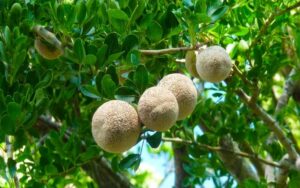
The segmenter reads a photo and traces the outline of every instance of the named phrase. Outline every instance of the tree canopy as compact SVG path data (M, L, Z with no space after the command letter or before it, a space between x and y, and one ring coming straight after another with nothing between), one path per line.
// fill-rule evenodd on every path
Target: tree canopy
M167 152L174 161L176 180L173 187L199 187L209 179L217 187L298 187L300 183L300 161L299 157L300 131L300 78L299 74L300 56L300 3L295 0L272 1L268 0L187 0L180 1L137 0L0 0L0 187L64 187L68 186L85 187L147 187L146 180L151 177L149 173L136 174L142 159L141 152L147 148L156 155ZM125 101L136 107L141 96L146 89L156 85L165 76L172 73L178 73L188 76L197 88L198 96L197 104L191 115L179 121L168 131L159 132L143 128L138 140L139 146L135 151L131 150L122 154L112 154L101 149L94 141L91 130L92 117L97 108L106 102L115 99ZM233 65L229 76L223 81L215 83L204 81L188 70L185 64L186 52L202 51L205 47L220 45L230 55Z

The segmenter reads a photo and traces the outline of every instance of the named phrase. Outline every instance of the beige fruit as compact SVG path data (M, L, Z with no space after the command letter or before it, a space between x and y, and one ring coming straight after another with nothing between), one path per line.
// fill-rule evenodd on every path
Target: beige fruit
M175 96L168 90L157 86L153 87L147 89L142 95L139 100L138 105L138 114L143 124L148 128L157 131L165 131L174 125L177 119L178 115L178 105Z
M58 40L54 34L46 29L45 28L45 27L38 25L37 25L32 28L32 29L35 33L37 35L35 41L34 45L37 51L40 55L46 59L52 60L60 57L64 52L62 45L62 43Z
M196 66L197 71L199 75L203 80L211 82L219 82L227 78L229 75L231 71L232 65L231 59L227 52L222 47L218 46L211 46L200 52L197 57Z
M44 58L49 60L53 60L58 58L59 57L63 54L63 52L62 50L51 46L47 44L45 44L47 43L41 40L43 39L36 38L34 44L35 48L40 55Z
M191 80L186 76L182 74L177 73L173 73L166 76L162 78L163 79L159 82L158 86L165 88L171 91L176 98L178 103L179 109L178 120L180 120L184 119L193 112L197 102L197 92L196 88Z
M196 53L198 52L194 51L189 51L186 53L185 60L185 64L186 68L190 74L194 77L199 77L199 76L196 69Z
M108 152L115 153L121 153L129 149L137 143L138 138L141 131L141 127L139 121L138 115L135 109L131 105L126 102L118 100L112 100L105 103L98 108L94 114L92 120L92 134L94 139L99 146L104 150Z

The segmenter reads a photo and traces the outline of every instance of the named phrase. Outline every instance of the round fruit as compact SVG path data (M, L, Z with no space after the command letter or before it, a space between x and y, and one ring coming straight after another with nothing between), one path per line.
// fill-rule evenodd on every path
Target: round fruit
M186 53L185 60L185 64L186 68L190 74L194 77L199 77L199 76L196 69L196 53L198 52L194 51L189 51Z
M178 73L174 73L166 76L162 78L163 79L159 82L158 86L165 88L172 92L174 96L175 96L178 103L179 109L178 120L180 120L184 119L193 112L197 102L197 92L196 88L193 83L187 76Z
M141 131L138 115L135 109L131 105L126 102L118 100L112 100L105 103L98 108L94 114L92 120L92 134L94 139L99 146L104 150L108 152L115 153L121 153L129 149L137 143L138 138Z
M147 89L142 95L139 100L138 105L138 114L143 124L148 128L157 131L165 131L174 125L177 119L178 115L178 105L175 96L168 90L161 87L152 87Z
M212 46L205 49L198 54L197 59L196 65L197 71L199 75L203 80L211 82L219 82L227 78L231 72L232 64L230 57L226 51L222 47L218 46Z
M64 52L60 49L53 46L52 46L45 41L39 38L36 38L34 44L35 48L40 55L44 58L50 60L56 59L56 58L60 57L63 53Z

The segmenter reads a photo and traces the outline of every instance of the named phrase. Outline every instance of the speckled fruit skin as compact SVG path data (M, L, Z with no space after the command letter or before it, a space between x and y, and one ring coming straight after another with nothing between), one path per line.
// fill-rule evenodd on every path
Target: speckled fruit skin
M195 86L191 80L191 79L186 76L182 74L177 73L173 73L166 76L162 78L163 79L159 82L158 86L165 88L172 92L174 96L175 96L178 103L179 109L178 120L182 120L192 113L196 105L197 101L197 91Z
M64 52L60 49L54 48L52 49L50 48L39 39L37 38L34 43L35 48L40 55L44 58L49 60L53 60L60 57L63 53Z
M215 82L213 83L219 82L227 78L229 75L231 71L232 65L231 59L227 52L222 47L218 46L211 46L200 52L197 57L196 66L197 71L200 77L204 80L210 82Z
M185 60L185 66L188 71L193 77L197 77L198 78L199 76L196 69L196 52L194 51L189 51L186 53Z
M98 108L94 114L92 120L92 134L94 139L99 146L104 150L111 153L121 153L129 149L137 143L138 138L141 131L141 127L139 121L138 115L135 109L131 105L126 102L118 100L112 100L105 103Z
M175 123L177 119L178 115L178 105L175 96L168 90L164 88L155 86L147 89L142 95L138 103L138 114L143 124L148 128L157 131L165 131L172 127Z

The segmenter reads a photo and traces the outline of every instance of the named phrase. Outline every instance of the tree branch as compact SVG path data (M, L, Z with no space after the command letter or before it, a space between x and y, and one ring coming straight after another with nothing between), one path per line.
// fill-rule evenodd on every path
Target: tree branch
M277 121L276 121L259 106L255 103L253 103L249 102L251 101L250 97L241 89L239 89L236 91L240 98L243 100L245 104L249 106L249 107L253 112L255 114L259 117L261 118L271 131L273 131L276 136L283 145L287 151L291 160L294 161L297 159L298 155L292 143L281 129Z
M300 7L300 2L298 2L282 10L278 11L274 11L271 15L266 21L262 27L260 29L258 34L255 38L251 44L249 49L250 49L258 43L260 39L266 32L271 23L275 20L275 18L284 14L288 12L293 9Z
M242 79L242 80L246 85L253 86L253 84L248 80L246 76L244 76L244 75L234 63L233 65L233 69L235 74Z
M227 150L231 150L229 151L224 151L218 152L220 157L224 163L224 166L235 176L238 181L238 182L242 182L247 179L251 179L257 181L259 181L259 176L258 178L257 174L252 167L252 166L248 160L245 160L241 157L236 154L240 152L239 148L237 146L233 141L230 135L225 135L220 138L219 143L221 147L221 148L225 148ZM252 156L249 154L247 154L247 156ZM231 152L231 151L235 151L233 152L235 153ZM244 152L241 153L245 154Z
M184 186L183 184L184 180L188 175L185 171L183 167L185 157L187 156L186 146L184 145L180 145L177 143L172 143L172 145L174 156L175 175L175 188L183 188Z
M189 140L185 140L178 138L173 138L163 137L162 140L166 142L179 143L188 145L193 144L197 145L199 147L206 149L210 151L221 152L228 152L242 157L251 158L259 161L267 165L273 166L278 168L282 168L283 167L279 164L275 162L266 160L257 156L258 155L254 155L240 151L235 151L218 146L212 146L195 142Z
M200 47L197 46L195 47L185 47L171 48L155 50L144 50L142 49L138 51L143 55L156 55L169 54L178 52L189 51L196 50Z
M296 71L297 70L293 69L292 70L289 74L287 80L286 80L283 93L278 100L276 107L275 114L276 116L280 111L288 102L289 98L292 94L295 83L293 77L296 73Z
M264 177L264 168L261 162L252 158L250 158L251 163L252 162L256 169L258 174L260 177ZM241 149L242 149L246 152L252 155L256 155L251 146L245 141L241 141L243 142L239 143L241 147Z

